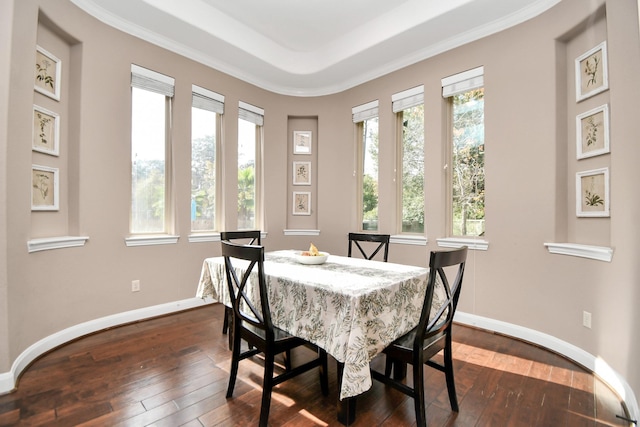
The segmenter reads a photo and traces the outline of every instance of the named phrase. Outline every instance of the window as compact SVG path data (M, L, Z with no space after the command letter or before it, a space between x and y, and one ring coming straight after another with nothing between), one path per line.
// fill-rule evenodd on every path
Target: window
M398 150L398 164L397 169L399 178L398 183L399 206L401 211L400 218L401 222L398 228L404 233L418 233L423 234L425 228L424 209L425 203L424 186L424 85L392 95L392 110L396 114Z
M353 120L356 126L357 144L359 150L358 157L358 181L359 219L361 223L362 230L378 230L378 109L378 101L374 101L357 107L352 108Z
M131 73L132 99L132 132L131 136L132 186L130 229L131 234L158 233L169 233L169 217L171 212L169 203L170 189L169 185L170 145L171 103L174 89L174 79L132 64Z
M261 203L260 198L261 191L260 173L260 158L262 139L262 128L265 110L240 101L238 128L238 215L237 226L239 230L250 229L259 229L261 225L260 210Z
M449 99L451 119L451 151L450 184L451 204L450 208L451 224L451 235L464 237L483 236L485 231L485 179L484 156L485 152L484 137L484 105L483 68L480 67L443 80L443 95Z
M192 104L191 157L191 232L206 232L218 229L217 219L221 216L216 213L218 208L216 202L219 189L218 179L219 172L218 141L219 137L220 117L224 110L224 96L200 87L193 84L192 89Z

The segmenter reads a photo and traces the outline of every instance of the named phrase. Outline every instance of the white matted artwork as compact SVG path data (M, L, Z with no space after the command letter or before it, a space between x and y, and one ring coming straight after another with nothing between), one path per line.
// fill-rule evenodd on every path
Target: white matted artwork
M293 208L292 215L311 215L311 192L297 192L293 191Z
M31 204L32 211L55 211L59 210L59 169L34 164L32 167Z
M581 159L596 156L610 152L609 133L609 112L608 105L606 104L588 111L577 116L576 120L577 150L577 158Z
M34 104L33 109L32 150L56 156L59 156L59 115L56 113Z
M62 63L58 58L40 46L36 46L36 60L35 65L34 88L37 91L55 100L60 100L61 69Z
M576 101L578 102L608 89L609 85L608 80L607 50L606 42L603 42L578 57L575 61L576 87Z
M293 131L293 154L312 154L312 131Z
M311 161L293 161L293 185L311 185Z
M610 217L609 180L609 168L600 168L592 170L580 172L576 173L576 215L579 217Z

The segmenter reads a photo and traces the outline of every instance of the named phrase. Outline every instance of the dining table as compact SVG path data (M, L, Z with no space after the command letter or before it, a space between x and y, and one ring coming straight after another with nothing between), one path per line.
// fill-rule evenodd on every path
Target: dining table
M355 420L355 397L371 389L372 381L369 364L374 357L395 340L417 326L420 317L426 289L429 269L424 267L332 255L322 264L310 265L301 263L300 251L290 250L265 252L264 270L273 325L293 335L302 338L323 349L337 361L339 378L338 417L343 424L349 424ZM204 259L197 291L197 297L208 297L229 306L230 301L223 256ZM434 290L433 307L439 307L444 299L444 288L438 283Z

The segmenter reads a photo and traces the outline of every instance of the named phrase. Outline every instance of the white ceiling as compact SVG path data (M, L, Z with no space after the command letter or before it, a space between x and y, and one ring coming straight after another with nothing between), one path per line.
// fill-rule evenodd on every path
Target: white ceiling
M70 0L90 14L109 25L270 91L294 96L312 96L336 93L469 42L521 23L543 12L562 0Z

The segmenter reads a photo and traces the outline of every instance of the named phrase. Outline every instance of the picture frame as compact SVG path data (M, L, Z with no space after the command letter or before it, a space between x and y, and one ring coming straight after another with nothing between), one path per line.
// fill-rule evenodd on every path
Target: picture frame
M308 155L312 154L312 141L313 143L312 135L312 131L293 131L293 154L301 154Z
M604 41L575 59L576 89L576 101L578 102L609 89L608 76L607 48L606 41Z
M292 215L311 215L311 192L299 192L293 191L293 208Z
M32 150L55 156L59 156L59 144L60 122L60 116L56 113L34 104L33 109L32 149Z
M293 161L293 185L311 185L311 161Z
M609 112L608 103L580 114L576 118L576 137L577 159L582 159L605 154L610 152L609 131Z
M61 69L62 65L61 60L40 46L36 46L35 76L34 77L34 87L36 91L58 101L60 100L61 76Z
M59 211L59 169L46 166L32 164L31 193L31 211Z
M579 217L610 217L609 178L609 168L600 168L576 173L576 215Z

